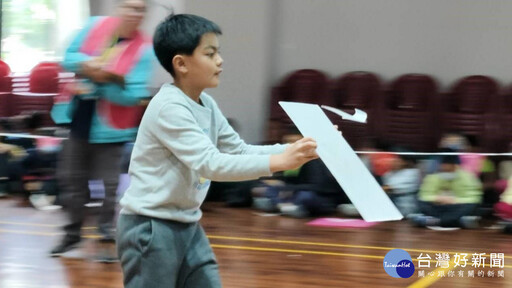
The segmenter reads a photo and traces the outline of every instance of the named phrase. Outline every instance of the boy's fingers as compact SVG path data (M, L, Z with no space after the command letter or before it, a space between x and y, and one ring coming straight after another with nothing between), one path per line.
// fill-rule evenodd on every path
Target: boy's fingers
M302 150L314 150L318 147L317 146L316 142L308 142L306 143L302 143L299 145L299 149Z
M313 138L309 137L305 137L297 141L304 142L310 142L308 141L316 142Z

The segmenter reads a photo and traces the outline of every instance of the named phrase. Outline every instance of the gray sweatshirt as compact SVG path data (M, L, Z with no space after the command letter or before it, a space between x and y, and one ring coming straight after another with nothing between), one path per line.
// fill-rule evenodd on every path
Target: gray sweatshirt
M246 144L231 127L213 99L205 93L200 94L201 105L195 102L174 85L165 84L151 101L142 119L132 154L129 171L131 182L120 203L124 214L136 214L183 222L195 222L201 218L200 206L205 198L211 181L242 181L271 175L269 161L271 154L278 154L284 151L286 145L256 146Z

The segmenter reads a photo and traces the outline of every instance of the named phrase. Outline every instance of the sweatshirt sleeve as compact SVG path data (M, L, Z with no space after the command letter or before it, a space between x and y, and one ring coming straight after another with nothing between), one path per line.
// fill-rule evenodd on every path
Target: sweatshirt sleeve
M247 144L241 139L239 135L229 124L227 120L218 107L215 102L214 106L215 112L219 120L218 141L218 146L220 151L224 153L233 154L260 154L267 155L278 154L283 153L287 145L278 144L272 145L251 145Z
M209 138L200 128L191 111L186 107L182 105L174 103L169 103L162 106L159 112L156 125L154 128L154 135L158 138L162 145L168 149L183 163L190 169L197 171L203 177L216 181L238 181L254 179L264 176L270 176L270 155L232 155L219 151Z

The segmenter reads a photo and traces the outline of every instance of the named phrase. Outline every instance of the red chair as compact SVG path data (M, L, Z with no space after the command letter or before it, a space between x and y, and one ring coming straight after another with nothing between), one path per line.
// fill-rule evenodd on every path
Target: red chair
M439 133L438 115L439 97L436 81L431 76L422 74L406 74L393 81L385 94L384 104L382 107L382 117L377 125L381 137L393 145L395 145L418 151L435 151L440 134Z
M293 125L291 121L284 111L277 102L282 101L289 101L309 103L323 104L331 106L335 105L334 101L329 93L329 79L324 73L318 70L308 69L296 71L287 76L281 84L273 88L271 94L269 127L267 138L268 142L277 142L281 141L281 136L286 132L287 128Z
M12 112L10 106L12 94L11 95L12 89L12 80L10 76L11 72L10 68L6 62L0 60L0 117L6 117L11 116Z
M9 76L11 72L9 65L5 62L1 60L0 61L0 77L2 77Z
M32 69L28 78L28 92L20 91L13 92L12 105L11 109L13 110L14 115L18 115L22 113L37 111L42 113L42 126L54 126L54 123L50 116L50 112L53 105L53 98L58 95L59 89L59 72L61 72L61 68L57 63L49 62L44 62L37 65Z
M512 85L504 91L504 93L499 97L498 114L498 120L491 125L492 133L501 136L497 143L497 151L502 152L509 152L511 147L512 141L512 126L507 124L512 122L512 103ZM505 122L505 125L501 124Z
M466 135L470 135L474 136L482 149L487 152L497 151L500 135L495 130L499 122L498 113L499 97L499 87L496 81L489 77L480 75L475 75L466 77L456 82L443 101L442 129L443 133L456 132Z
M55 69L59 72L60 72L64 71L61 65L57 62L41 62L32 68L32 70L37 69L43 67L51 67Z
M381 90L379 78L375 74L368 72L350 72L343 75L334 81L332 92L332 97L336 103L335 107L349 113L353 113L355 108L365 111L368 115L367 124L344 120L339 116L329 112L326 113L333 123L337 125L342 132L343 136L354 149L364 148L367 143L376 137L375 126L376 119L379 119L377 104L381 97Z
M59 89L58 90L59 76L59 72L61 72L61 67L54 63L49 62L39 64L33 68L30 74L29 79L29 91L33 93L57 93Z

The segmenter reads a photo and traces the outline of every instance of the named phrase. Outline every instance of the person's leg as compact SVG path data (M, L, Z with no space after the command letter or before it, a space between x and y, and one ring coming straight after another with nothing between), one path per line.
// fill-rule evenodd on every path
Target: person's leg
M209 242L203 229L198 222L196 225L195 232L186 251L185 257L179 274L178 283L177 287L190 288L194 288L198 287L205 288L218 288L222 286L217 263L215 256Z
M102 240L114 240L114 235L113 230L117 199L117 191L121 169L121 160L123 148L122 143L109 143L105 144L92 144L93 148L93 166L95 177L103 180L105 191L105 195L98 221L99 231L105 239Z
M60 244L51 251L52 256L56 256L73 248L81 239L81 229L86 214L85 205L89 199L88 181L89 175L89 155L90 151L89 142L81 140L69 139L64 144L59 161L57 171L57 176L60 194L60 199L68 216L68 223L63 227L65 235Z
M297 191L295 199L294 204L298 206L302 206L310 215L323 215L335 212L337 204L335 198L331 197L322 196L313 191Z
M441 214L439 205L434 204L430 202L422 201L418 201L418 207L421 213L425 214L425 215L434 217L439 218Z
M412 194L405 195L401 195L397 194L399 195L390 195L390 198L401 213L405 217L410 214L417 213L416 196Z
M9 178L8 177L8 160L9 156L7 152L0 151L0 197L5 196L7 195L8 187L7 183L8 183ZM1 151L1 146L0 149Z
M169 221L137 215L129 215L121 214L118 220L117 229L117 249L123 272L124 288L156 288L181 287L179 283L183 283L179 278L187 262L185 254L190 253L205 253L201 248L194 245L196 241L195 236L198 223L184 223ZM192 287L210 287L201 285Z
M418 201L418 207L421 214L410 214L407 218L415 225L420 227L433 226L437 226L441 223L439 218L441 214L442 207L433 203L425 201Z
M473 216L478 206L477 204L454 204L452 205L443 205L444 211L440 218L441 220L440 225L444 227L457 227L461 226L461 221L460 221L463 216Z

